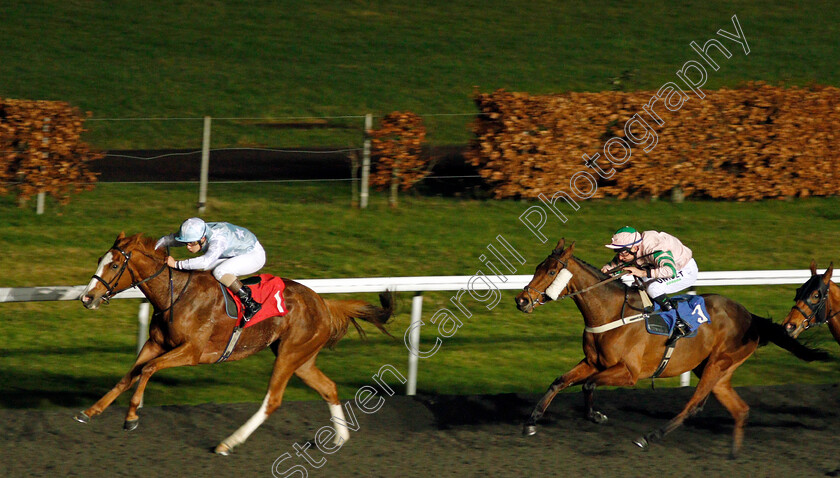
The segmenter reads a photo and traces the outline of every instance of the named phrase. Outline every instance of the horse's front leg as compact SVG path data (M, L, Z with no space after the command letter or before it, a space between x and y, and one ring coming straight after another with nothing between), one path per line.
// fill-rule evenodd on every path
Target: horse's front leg
M187 365L197 365L201 355L193 343L186 343L158 357L151 360L142 367L139 376L139 380L137 388L130 401L124 424L124 429L130 431L136 429L139 423L139 418L137 411L142 400L145 388L151 376L156 372L163 369Z
M603 413L594 409L594 392L597 385L624 386L630 386L635 385L637 378L622 362L593 375L588 378L582 387L584 398L586 412L586 418L595 423L601 424L607 421L608 417Z
M561 390L587 379L588 377L597 372L597 369L591 365L585 359L580 362L567 373L559 377L554 381L545 394L535 407L530 416L523 427L523 435L531 436L537 432L536 423L544 414L553 399Z
M107 393L91 407L77 414L74 418L81 423L87 423L95 416L102 413L116 398L135 383L139 377L143 366L148 362L163 353L163 349L156 343L148 340L142 348L134 364L127 374Z

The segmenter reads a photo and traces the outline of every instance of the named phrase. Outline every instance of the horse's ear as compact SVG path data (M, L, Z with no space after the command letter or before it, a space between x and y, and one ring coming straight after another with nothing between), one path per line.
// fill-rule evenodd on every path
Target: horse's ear
M125 232L123 231L122 230L118 236L117 235L117 240L121 240L121 239L125 238Z
M565 238L561 238L555 247L554 251L561 251L564 249L565 245Z
M563 260L568 260L573 254L575 242L573 240L570 245L560 252L560 256L559 257Z
M816 262L813 258L810 264L810 268L812 275L817 275L817 270L816 272L817 266Z
M824 274L822 278L824 284L828 284L830 283L833 272L833 261L832 261L829 266L829 267Z

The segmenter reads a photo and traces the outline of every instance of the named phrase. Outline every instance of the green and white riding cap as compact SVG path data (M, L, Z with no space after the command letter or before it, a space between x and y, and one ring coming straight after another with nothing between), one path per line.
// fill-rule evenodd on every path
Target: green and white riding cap
M175 237L176 240L183 243L196 242L206 235L206 223L201 218L193 217L184 221L181 226L178 233Z
M611 249L621 249L630 248L638 244L642 241L642 236L635 228L628 226L624 226L616 231L611 240L611 243L604 246Z

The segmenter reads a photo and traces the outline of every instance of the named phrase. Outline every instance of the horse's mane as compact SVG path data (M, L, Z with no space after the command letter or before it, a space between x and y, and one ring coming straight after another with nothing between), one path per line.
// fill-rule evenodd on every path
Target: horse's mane
M580 264L592 272L598 279L603 280L609 278L609 276L605 274L597 267L585 261L579 257L573 256L574 259Z
M115 243L115 245L123 241L128 241L128 244L137 243L143 254L145 254L158 259L165 259L166 255L166 250L165 248L155 251L155 245L157 240L153 237L149 236L145 236L141 233L137 233L132 236L128 236L120 240L119 238ZM126 242L122 243L126 245Z
M572 256L577 262L579 264L589 271L600 281L602 281L610 278L611 277L601 271L600 268L593 265L576 256ZM604 285L607 287L626 288L623 282L619 281L614 281Z

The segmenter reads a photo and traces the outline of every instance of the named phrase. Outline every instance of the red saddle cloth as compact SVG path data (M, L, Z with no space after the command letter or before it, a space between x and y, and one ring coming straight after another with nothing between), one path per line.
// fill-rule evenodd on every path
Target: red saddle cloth
M261 274L255 277L259 277L259 282L255 284L245 284L250 288L253 299L261 304L261 309L247 322L243 324L243 314L244 310L239 297L235 294L231 294L237 307L237 325L246 328L254 325L262 321L267 318L287 315L287 311L284 297L285 283L281 278L268 274Z

